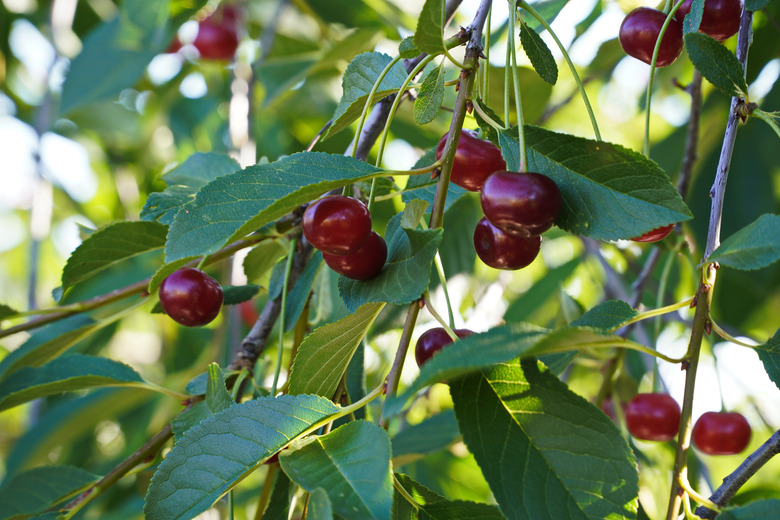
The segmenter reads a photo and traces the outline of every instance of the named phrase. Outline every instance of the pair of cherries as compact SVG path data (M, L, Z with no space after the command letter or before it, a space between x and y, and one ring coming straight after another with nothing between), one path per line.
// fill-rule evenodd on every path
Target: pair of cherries
M489 141L478 138L475 132L463 129L459 138L451 174L451 182L470 191L480 191L480 200L485 217L478 222L474 231L473 242L476 253L485 264L496 269L516 270L528 266L538 255L541 244L541 234L552 226L560 211L562 203L560 191L553 180L543 174L527 172L521 173L507 171L505 162L499 149ZM448 133L441 138L436 150L436 159L441 159Z

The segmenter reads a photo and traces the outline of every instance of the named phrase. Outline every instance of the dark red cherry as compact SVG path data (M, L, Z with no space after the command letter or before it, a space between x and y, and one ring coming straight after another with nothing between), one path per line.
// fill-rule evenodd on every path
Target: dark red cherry
M498 171L489 176L483 187L480 198L482 208L486 218L494 225L506 233L517 236L526 237L539 235L551 227L559 214L562 203L561 195L556 183L548 177L538 173L522 173L503 171Z
M233 8L227 8L216 12L199 23L198 32L193 44L198 50L201 58L207 60L232 60L239 43L237 27L237 11Z
M663 227L656 228L638 237L633 238L630 240L637 242L647 243L656 242L661 240L667 237L672 231L674 227L674 223Z
M437 327L424 332L417 341L415 348L415 357L418 367L420 367L445 346L453 342L452 338L448 335L444 328ZM455 329L454 332L460 339L475 333L473 331L466 329Z
M450 181L469 191L480 191L485 181L493 172L506 169L506 164L499 149L489 141L477 138L477 133L471 130L463 130L458 141ZM449 132L441 138L436 148L436 161L441 158Z
M311 203L304 212L302 222L302 228L305 238L316 248L326 253L334 255L347 255L356 252L367 240L371 231L371 218L367 207L359 200L349 197L338 195L322 197Z
M247 300L239 304L239 313L242 321L245 326L251 328L259 318L259 313L254 300Z
M696 422L692 431L692 440L695 447L705 453L712 455L730 455L742 452L748 445L751 435L751 428L748 422L740 413L732 412L705 412Z
M476 225L473 237L475 251L481 260L487 265L496 269L515 270L528 266L535 259L539 252L541 244L541 236L527 237L521 237L507 234L490 223L486 218L482 218Z
M668 441L675 437L679 428L681 412L678 404L669 394L657 393L643 393L635 396L628 404L625 410L626 424L631 435L638 439L657 441Z
M385 264L387 257L387 247L383 238L372 230L364 245L355 252L348 255L335 255L323 252L323 258L326 264L336 272L348 278L360 280L370 279L379 274Z
M706 34L717 40L722 41L738 33L742 11L742 2L739 0L705 0L702 15L699 32ZM682 21L686 15L690 12L693 0L686 0L680 7L675 14L676 19Z
M163 309L173 320L183 325L191 327L204 325L210 322L219 314L223 301L223 293L220 284L214 279L201 270L193 268L183 268L174 272L163 281L160 287L159 294L160 302Z
M666 15L662 12L651 8L641 7L633 10L625 17L619 30L619 41L625 53L648 64L651 63L653 51L661 29L666 19ZM682 51L683 45L681 24L673 18L668 26L661 43L655 67L666 67L675 61Z

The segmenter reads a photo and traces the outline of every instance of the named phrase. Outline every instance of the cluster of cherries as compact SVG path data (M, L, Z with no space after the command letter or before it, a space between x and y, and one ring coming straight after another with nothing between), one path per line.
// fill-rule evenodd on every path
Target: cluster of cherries
M681 414L679 404L669 394L659 393L642 393L636 395L626 406L625 415L627 427L632 436L638 439L654 441L668 441L677 436ZM736 412L705 412L696 422L692 431L692 443L701 452L711 455L728 455L740 453L747 447L751 436L751 428L744 416Z
M198 22L198 31L194 40L190 43L197 49L201 59L216 61L232 61L239 44L238 30L240 14L237 8L231 5L227 5ZM169 53L176 52L184 46L177 36L168 48Z
M656 42L667 17L663 12L653 8L641 7L631 11L622 22L619 32L619 41L624 51L629 55L650 65ZM705 0L699 32L706 34L717 40L722 41L738 33L742 8L742 0ZM674 62L680 54L683 46L682 32L682 21L690 11L693 0L686 0L678 9L669 24L662 38L656 62L656 67L665 67Z
M498 269L514 270L528 266L538 255L541 244L541 234L550 228L559 214L562 203L561 194L555 182L543 174L527 172L521 173L507 171L505 162L499 149L489 141L480 139L474 131L463 130L459 138L451 173L451 182L469 191L480 191L480 200L484 216L476 225L473 237L474 248L478 256L486 265ZM436 149L436 159L441 159L449 133L441 138Z
M370 214L366 206L359 199L338 195L329 195L312 202L304 212L302 220L303 235L311 245L322 252L323 260L334 271L348 278L362 280L373 278L382 270L387 258L387 247L383 238L373 230Z

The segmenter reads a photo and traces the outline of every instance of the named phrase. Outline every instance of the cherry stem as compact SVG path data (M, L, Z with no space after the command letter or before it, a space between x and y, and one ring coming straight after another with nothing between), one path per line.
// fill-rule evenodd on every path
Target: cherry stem
M406 319L393 364L386 379L387 383L387 387L386 391L388 398L396 394L402 370L415 325L420 311L420 301L415 301L410 304ZM385 422L384 427L388 425L387 418L383 418ZM384 409L382 415L384 417Z
M398 479L396 474L393 472L393 487L415 510L419 510L420 506L403 486Z
M447 306L449 326L453 329L455 327L454 320L454 314L447 286L447 282L442 263L440 254L437 250L434 260L438 275L440 279L441 285Z
M717 333L720 337L732 343L745 347L753 349L759 344L751 344L741 341L737 339L731 335L716 323L710 315L710 322L712 326L713 331Z
M298 238L293 238L290 244L290 248L285 269L281 299L281 308L278 320L279 324L278 351L274 376L270 393L271 396L275 396L281 368L283 351L287 297L288 293L290 280L290 274L292 270L293 261L298 243Z
M515 25L515 19L517 15L517 0L512 0L511 14L509 17L509 30L508 44L510 47L511 65L516 114L518 126L518 140L519 154L518 171L523 172L527 171L527 159L524 132L524 121L521 95L516 54Z
M373 104L373 99L379 88L380 84L392 68L397 63L402 59L400 56L396 56L383 70L379 75L368 95L359 120L351 152L354 158L356 155L360 137L370 108Z
M692 488L687 478L687 469L679 475L678 482L687 495L696 502L717 513L720 513L720 507L707 498L701 495Z
M430 300L430 295L427 293L423 296L425 304L427 310L442 327L448 335L453 341L458 341L458 336L453 330L451 325L447 324L441 316L435 309Z
M492 127L498 131L505 130L507 127L498 123L487 114L481 107L478 103L474 103L473 106L474 111L486 122Z

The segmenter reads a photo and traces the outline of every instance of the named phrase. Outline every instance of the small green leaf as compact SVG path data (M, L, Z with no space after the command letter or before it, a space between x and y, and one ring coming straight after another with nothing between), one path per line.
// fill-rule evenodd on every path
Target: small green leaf
M537 32L529 28L525 23L521 23L520 30L520 36L521 44L533 67L543 80L552 85L556 84L558 76L558 68L552 53Z
M445 20L445 4L444 0L426 0L419 17L414 37L415 46L423 52L433 55L442 54L446 49L443 42L443 31Z
M429 205L427 202L420 199L415 199L407 203L403 211L401 221L401 228L412 230L415 229L419 226L421 220L425 214Z
M730 507L725 509L717 516L718 520L773 520L777 518L777 514L780 509L780 499L771 499L767 500L761 500L749 503L745 505L734 507Z
M338 154L328 154L316 152L300 152L271 163L256 165L230 175L219 177L202 188L187 212L180 212L170 227L165 251L167 262L214 253L225 245L283 216L300 205L329 190L347 185L356 181L381 176L383 171L356 159Z
M411 506L406 499L396 492L393 507L393 520L444 520L456 519L461 520L504 520L505 518L496 506L460 500L450 501L403 474L396 473L396 478L406 491L415 501L416 507Z
M127 365L106 358L76 354L59 357L42 366L22 368L12 373L0 383L0 411L13 407L37 398L69 391L102 386L122 386L127 385L136 386L144 383L140 375Z
M745 0L745 8L750 11L756 12L762 9L771 3L774 0Z
M290 395L312 394L331 398L358 345L362 340L379 313L385 306L381 303L370 303L362 306L354 313L336 322L319 327L306 337L300 346L291 369L289 391Z
M534 8L549 25L555 20L562 9L570 0L540 0L532 3ZM528 21L528 25L532 30L537 31L543 28L541 24L535 17L527 16Z
M260 290L260 286L251 284L240 286L222 286L223 292L223 305L235 305L254 298Z
M424 79L418 93L418 96L414 103L414 113L415 119L418 125L424 125L434 120L442 104L444 97L444 79L445 81L444 61L442 61L439 66L431 70Z
M178 415L172 422L172 427L176 443L188 429L219 412L228 408L236 404L227 390L225 385L224 374L217 363L211 363L206 374L206 383L205 400Z
M312 520L333 520L333 514L331 502L326 491L322 488L316 488L311 492L309 500L307 519Z
M277 240L268 240L262 242L249 251L244 260L243 265L244 273L251 282L259 282L271 270L278 260L285 256L288 250L284 242Z
M696 69L715 87L728 96L747 98L748 88L742 67L735 55L719 42L710 36L696 32L684 35L685 48Z
M510 520L557 520L561 519L600 520L607 518L635 518L637 509L638 479L634 455L620 432L605 414L569 389L561 381L535 360L531 359L522 362L514 361L497 365L481 373L452 381L450 386L456 414L465 443L478 462L503 514Z
M390 465L390 442L385 430L373 423L365 421L352 421L325 435L303 439L292 444L289 449L281 453L279 457L282 469L299 485L310 492L322 487L328 493L334 512L346 518L354 518L384 520L390 518L393 493Z
M14 316L20 312L9 306L4 304L0 304L0 321Z
M305 307L311 293L315 278L323 262L321 252L316 251L306 265L293 286L288 292L285 310L285 330L289 331L294 328Z
M408 36L401 41L399 45L399 54L401 58L408 59L414 58L421 53L420 49L416 47L413 36Z
M327 399L315 396L295 396L283 395L278 397L264 397L238 404L220 412L187 431L158 467L153 477L146 496L144 511L148 520L188 520L209 509L217 500L258 467L269 457L317 422L337 412L339 408Z
M460 434L453 410L447 410L424 420L420 423L405 428L392 438L392 450L395 467L399 466L410 460L443 450L459 438Z
M262 520L289 520L289 513L290 505L293 494L297 489L293 487L289 477L283 472L277 471L275 477L270 500L267 509L263 512Z
M82 242L71 255L63 269L62 278L62 286L64 290L101 272L124 260L141 254L150 251L164 247L167 227L159 223L138 221L127 221L116 223L95 232Z
M0 488L0 520L6 520L14 518L20 518L40 513L66 498L72 495L83 487L96 481L99 477L85 470L70 466L43 466L26 471L15 476Z
M727 238L710 256L706 261L711 262L717 262L722 266L726 266L742 270L753 270L762 268L780 260L780 220L780 215L765 214Z
M348 125L360 117L370 93L376 81L384 69L392 60L391 56L378 52L358 54L349 64L344 74L342 82L343 94L334 114L332 124L323 135L323 140L348 127ZM374 103L386 97L396 93L406 79L407 73L400 61L392 66L381 82L373 98Z
M400 226L401 214L396 214L387 225L386 238L388 249L388 261L378 276L368 280L352 280L342 276L339 280L339 290L346 307L352 312L365 303L374 302L386 302L396 304L406 304L420 297L428 286L431 266L439 245L442 239L442 228L425 230L407 230Z
M683 33L685 34L693 32L698 32L703 14L704 0L694 0L691 4L689 13L685 17L683 21ZM677 13L677 17L679 20L679 10Z
M619 328L638 315L637 311L625 302L618 300L609 300L599 304L587 312L571 323L571 326L580 327L589 327L605 333Z
M780 329L778 329L772 337L764 344L754 347L770 379L780 388Z

